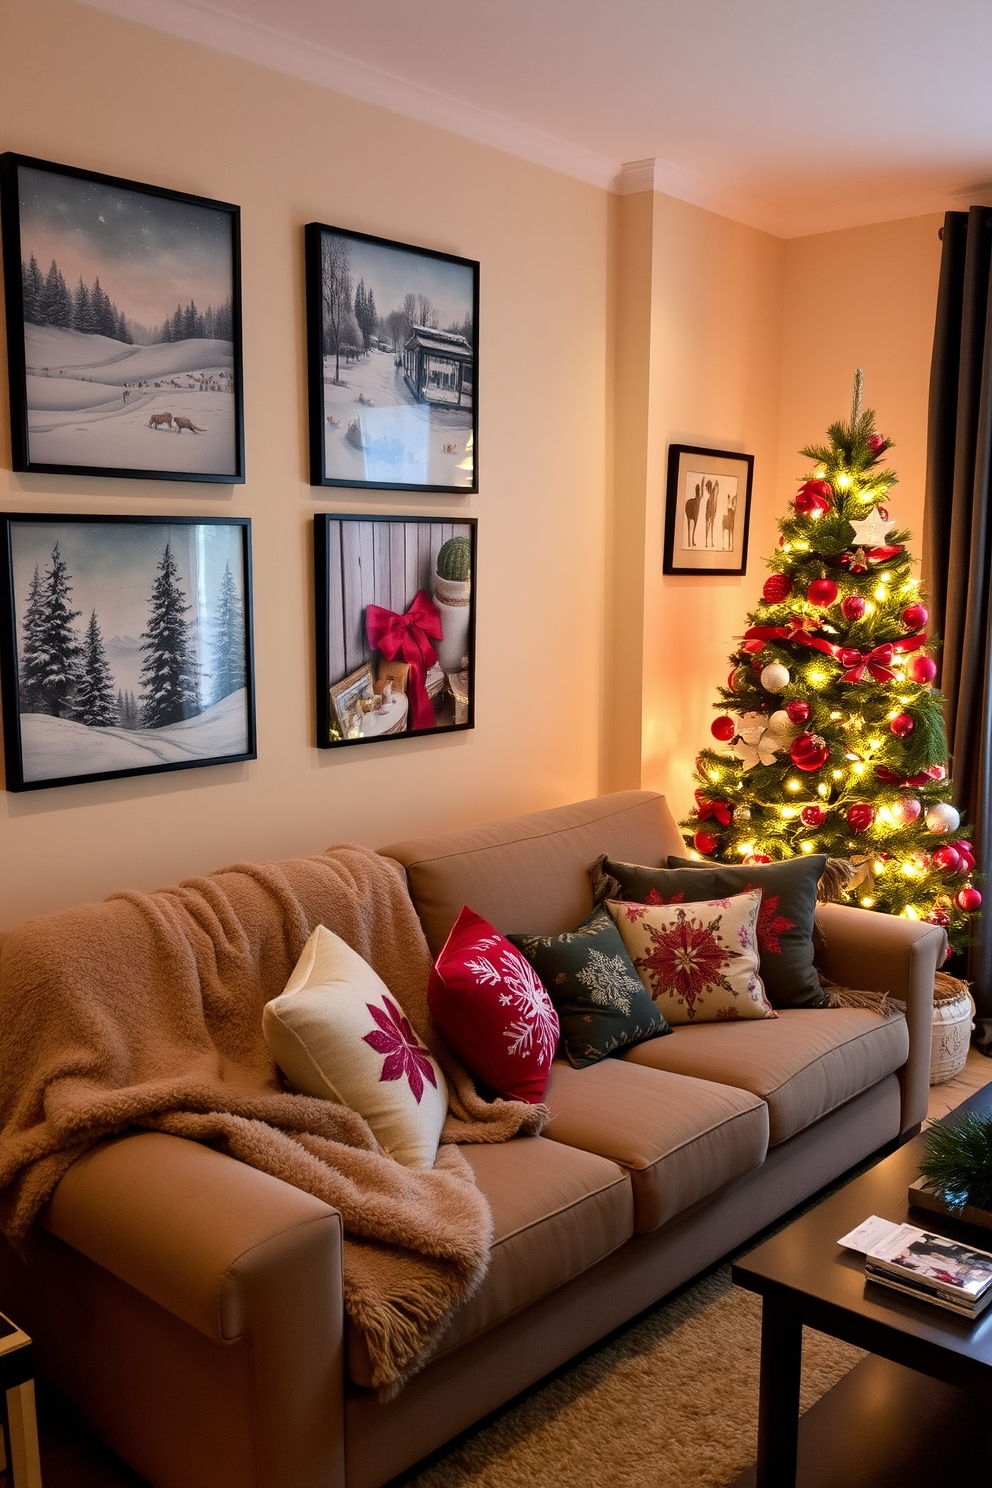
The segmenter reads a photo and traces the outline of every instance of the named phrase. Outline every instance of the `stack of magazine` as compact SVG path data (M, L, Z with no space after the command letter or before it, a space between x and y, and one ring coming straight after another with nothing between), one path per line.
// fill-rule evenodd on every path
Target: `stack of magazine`
M904 1224L896 1227L883 1239L877 1240L866 1256L866 1279L919 1299L926 1300L967 1318L976 1318L992 1300L992 1254Z

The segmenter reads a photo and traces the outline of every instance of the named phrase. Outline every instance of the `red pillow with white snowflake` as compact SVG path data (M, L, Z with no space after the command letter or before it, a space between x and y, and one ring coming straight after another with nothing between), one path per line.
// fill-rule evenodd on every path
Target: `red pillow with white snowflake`
M502 1097L538 1104L543 1098L559 1034L558 1016L541 980L523 955L487 921L465 906L461 912L430 974L428 1004L435 1025L478 1082Z
M767 998L758 969L757 927L762 898L760 889L730 897L666 905L607 900L606 904L642 982L671 1025L777 1017Z

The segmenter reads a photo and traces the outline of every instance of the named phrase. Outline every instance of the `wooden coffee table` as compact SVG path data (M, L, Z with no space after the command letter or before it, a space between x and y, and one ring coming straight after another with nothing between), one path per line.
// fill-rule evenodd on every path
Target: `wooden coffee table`
M835 1242L872 1214L918 1226L991 1250L992 1239L950 1218L908 1207L907 1186L917 1175L922 1138L917 1137L825 1200L733 1265L734 1282L762 1296L761 1376L757 1465L739 1478L732 1488L927 1488L940 1484L981 1482L992 1478L992 1308L973 1323L933 1306L865 1282L863 1256L841 1249ZM803 1324L870 1351L870 1355L798 1420ZM965 1111L992 1112L991 1086L943 1119L949 1125Z

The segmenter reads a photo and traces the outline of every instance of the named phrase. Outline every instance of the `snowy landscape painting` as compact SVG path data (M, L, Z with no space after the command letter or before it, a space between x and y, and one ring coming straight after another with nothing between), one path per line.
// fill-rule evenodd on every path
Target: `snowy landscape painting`
M255 758L251 631L250 523L248 519L71 517L7 514L2 518L6 545L0 638L7 789L14 791Z
M311 222L305 229L309 368L311 484L467 493L477 490L477 350L479 264L475 261Z
M0 181L14 469L238 483L244 479L241 374L239 208L11 154L0 157Z

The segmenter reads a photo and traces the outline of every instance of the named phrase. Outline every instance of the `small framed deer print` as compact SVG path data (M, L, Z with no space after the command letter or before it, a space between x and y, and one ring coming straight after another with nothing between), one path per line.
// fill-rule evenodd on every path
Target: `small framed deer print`
M672 444L669 453L663 573L675 575L744 575L746 568L754 457L749 454Z

